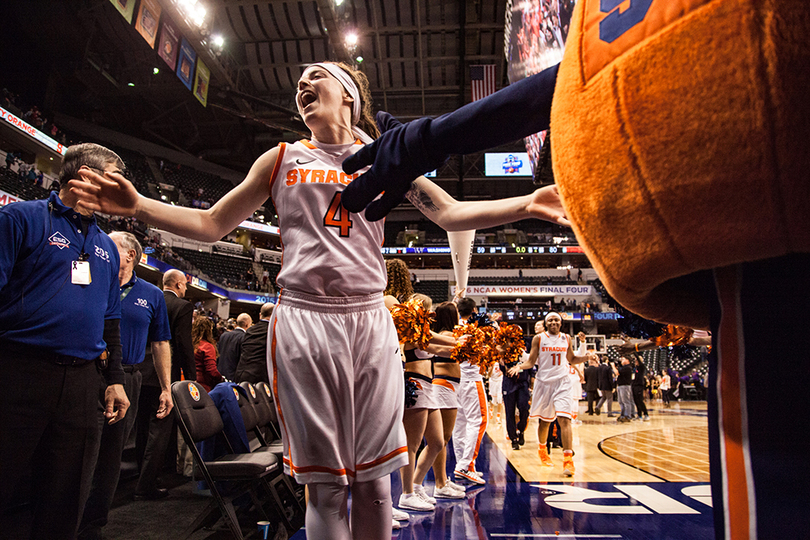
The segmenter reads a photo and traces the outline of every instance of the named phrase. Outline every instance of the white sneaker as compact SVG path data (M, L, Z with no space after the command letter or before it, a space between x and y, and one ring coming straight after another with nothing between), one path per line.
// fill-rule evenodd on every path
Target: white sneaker
M400 497L398 506L405 509L423 512L429 512L435 510L435 505L429 503L414 493L407 494L403 493Z
M434 487L434 495L436 498L451 499L463 499L465 496L465 491L459 491L454 489L450 487L449 482L442 488Z
M400 510L396 508L392 508L392 516L394 520L401 521L409 521L410 517L408 513Z
M448 486L457 491L464 492L466 491L466 487L451 481L448 479L445 486L447 487Z
M436 499L428 495L425 490L423 485L419 484L413 484L413 492L421 498L432 505L436 505Z

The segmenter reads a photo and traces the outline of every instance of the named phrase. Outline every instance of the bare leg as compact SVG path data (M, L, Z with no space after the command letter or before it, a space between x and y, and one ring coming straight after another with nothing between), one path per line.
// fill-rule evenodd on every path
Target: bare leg
M447 444L452 436L455 424L457 409L441 409L442 424L443 432L443 445L441 450L437 455L434 461L433 466L436 487L443 488L447 482L446 466Z
M538 442L540 446L545 446L547 441L549 428L551 423L543 421L544 420L539 420L538 425Z
M573 442L573 437L572 432L571 421L569 418L558 416L558 422L559 420L561 438L564 451L572 450Z
M425 431L428 415L428 409L405 409L403 416L403 423L405 428L408 450L408 455L409 459L408 464L400 468L403 493L409 494L413 492L414 471L416 463L416 454Z
M427 445L420 455L414 472L414 476L413 480L415 484L421 484L430 468L434 462L437 454L442 450L444 446L443 442L444 438L441 412L437 409L428 410L427 422L424 435L426 440Z

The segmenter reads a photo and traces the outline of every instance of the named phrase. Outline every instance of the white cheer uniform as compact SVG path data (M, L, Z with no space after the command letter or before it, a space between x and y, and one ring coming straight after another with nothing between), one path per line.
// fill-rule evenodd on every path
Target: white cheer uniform
M546 422L553 422L558 415L571 419L573 415L572 384L569 375L569 364L567 360L567 352L569 347L570 339L567 334L561 333L554 336L544 331L541 336L537 361L537 370L533 390L530 417L537 417Z
M456 461L456 470L475 470L475 462L487 425L487 403L482 376L478 367L466 362L460 363L461 375L458 390L458 409L456 422L452 436Z
M496 363L493 367L492 374L489 379L488 386L489 394L493 405L503 404L503 392L502 394L503 373L500 369L500 365Z
M382 295L388 277L380 250L383 240L383 221L368 222L362 214L349 214L339 203L343 188L359 174L347 175L341 169L342 161L360 148L362 144L327 145L311 141L300 141L293 144L280 143L278 159L270 180L272 200L278 212L283 253L282 268L276 280L282 291L270 321L268 337L268 369L282 430L284 470L300 483L321 482L347 484L372 480L386 475L407 463L407 445L403 426L404 390L397 334Z

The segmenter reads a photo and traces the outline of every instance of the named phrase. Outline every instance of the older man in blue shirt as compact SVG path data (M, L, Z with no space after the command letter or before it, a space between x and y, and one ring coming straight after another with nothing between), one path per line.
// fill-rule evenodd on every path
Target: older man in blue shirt
M101 443L90 495L85 508L79 532L79 538L101 538L101 530L108 520L108 515L118 483L123 447L130 433L137 415L138 401L142 379L140 367L144 359L146 346L150 342L156 372L160 381L161 391L157 416L164 419L173 407L170 391L170 374L171 362L169 341L171 337L166 305L162 291L155 286L137 277L133 271L142 258L142 248L134 235L127 232L115 231L109 235L116 245L120 258L119 278L121 306L121 321L122 365L126 375L125 388L131 404L130 413L124 423L103 426Z
M98 228L92 212L81 210L66 184L86 168L108 174L120 172L125 165L114 152L92 143L68 147L59 177L63 189L46 200L15 202L0 210L0 379L4 385L0 404L0 532L19 526L19 518L1 512L16 501L18 483L31 472L32 538L73 538L89 491L94 459L99 443L99 418L103 415L111 425L123 419L129 404L123 386L119 324L121 310L118 283L119 255L114 242ZM103 375L102 393L98 387Z

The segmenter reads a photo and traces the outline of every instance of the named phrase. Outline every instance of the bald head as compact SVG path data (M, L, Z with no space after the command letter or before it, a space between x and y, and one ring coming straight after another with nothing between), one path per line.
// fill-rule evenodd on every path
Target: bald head
M246 313L242 313L237 316L236 321L236 325L241 328L245 329L249 328L252 324L252 319L250 315Z
M262 305L260 312L260 319L265 320L269 320L272 314L274 308L274 304L269 302Z
M186 293L187 281L185 274L179 270L173 269L166 272L163 277L163 285L164 291L172 291L180 298L184 298Z

